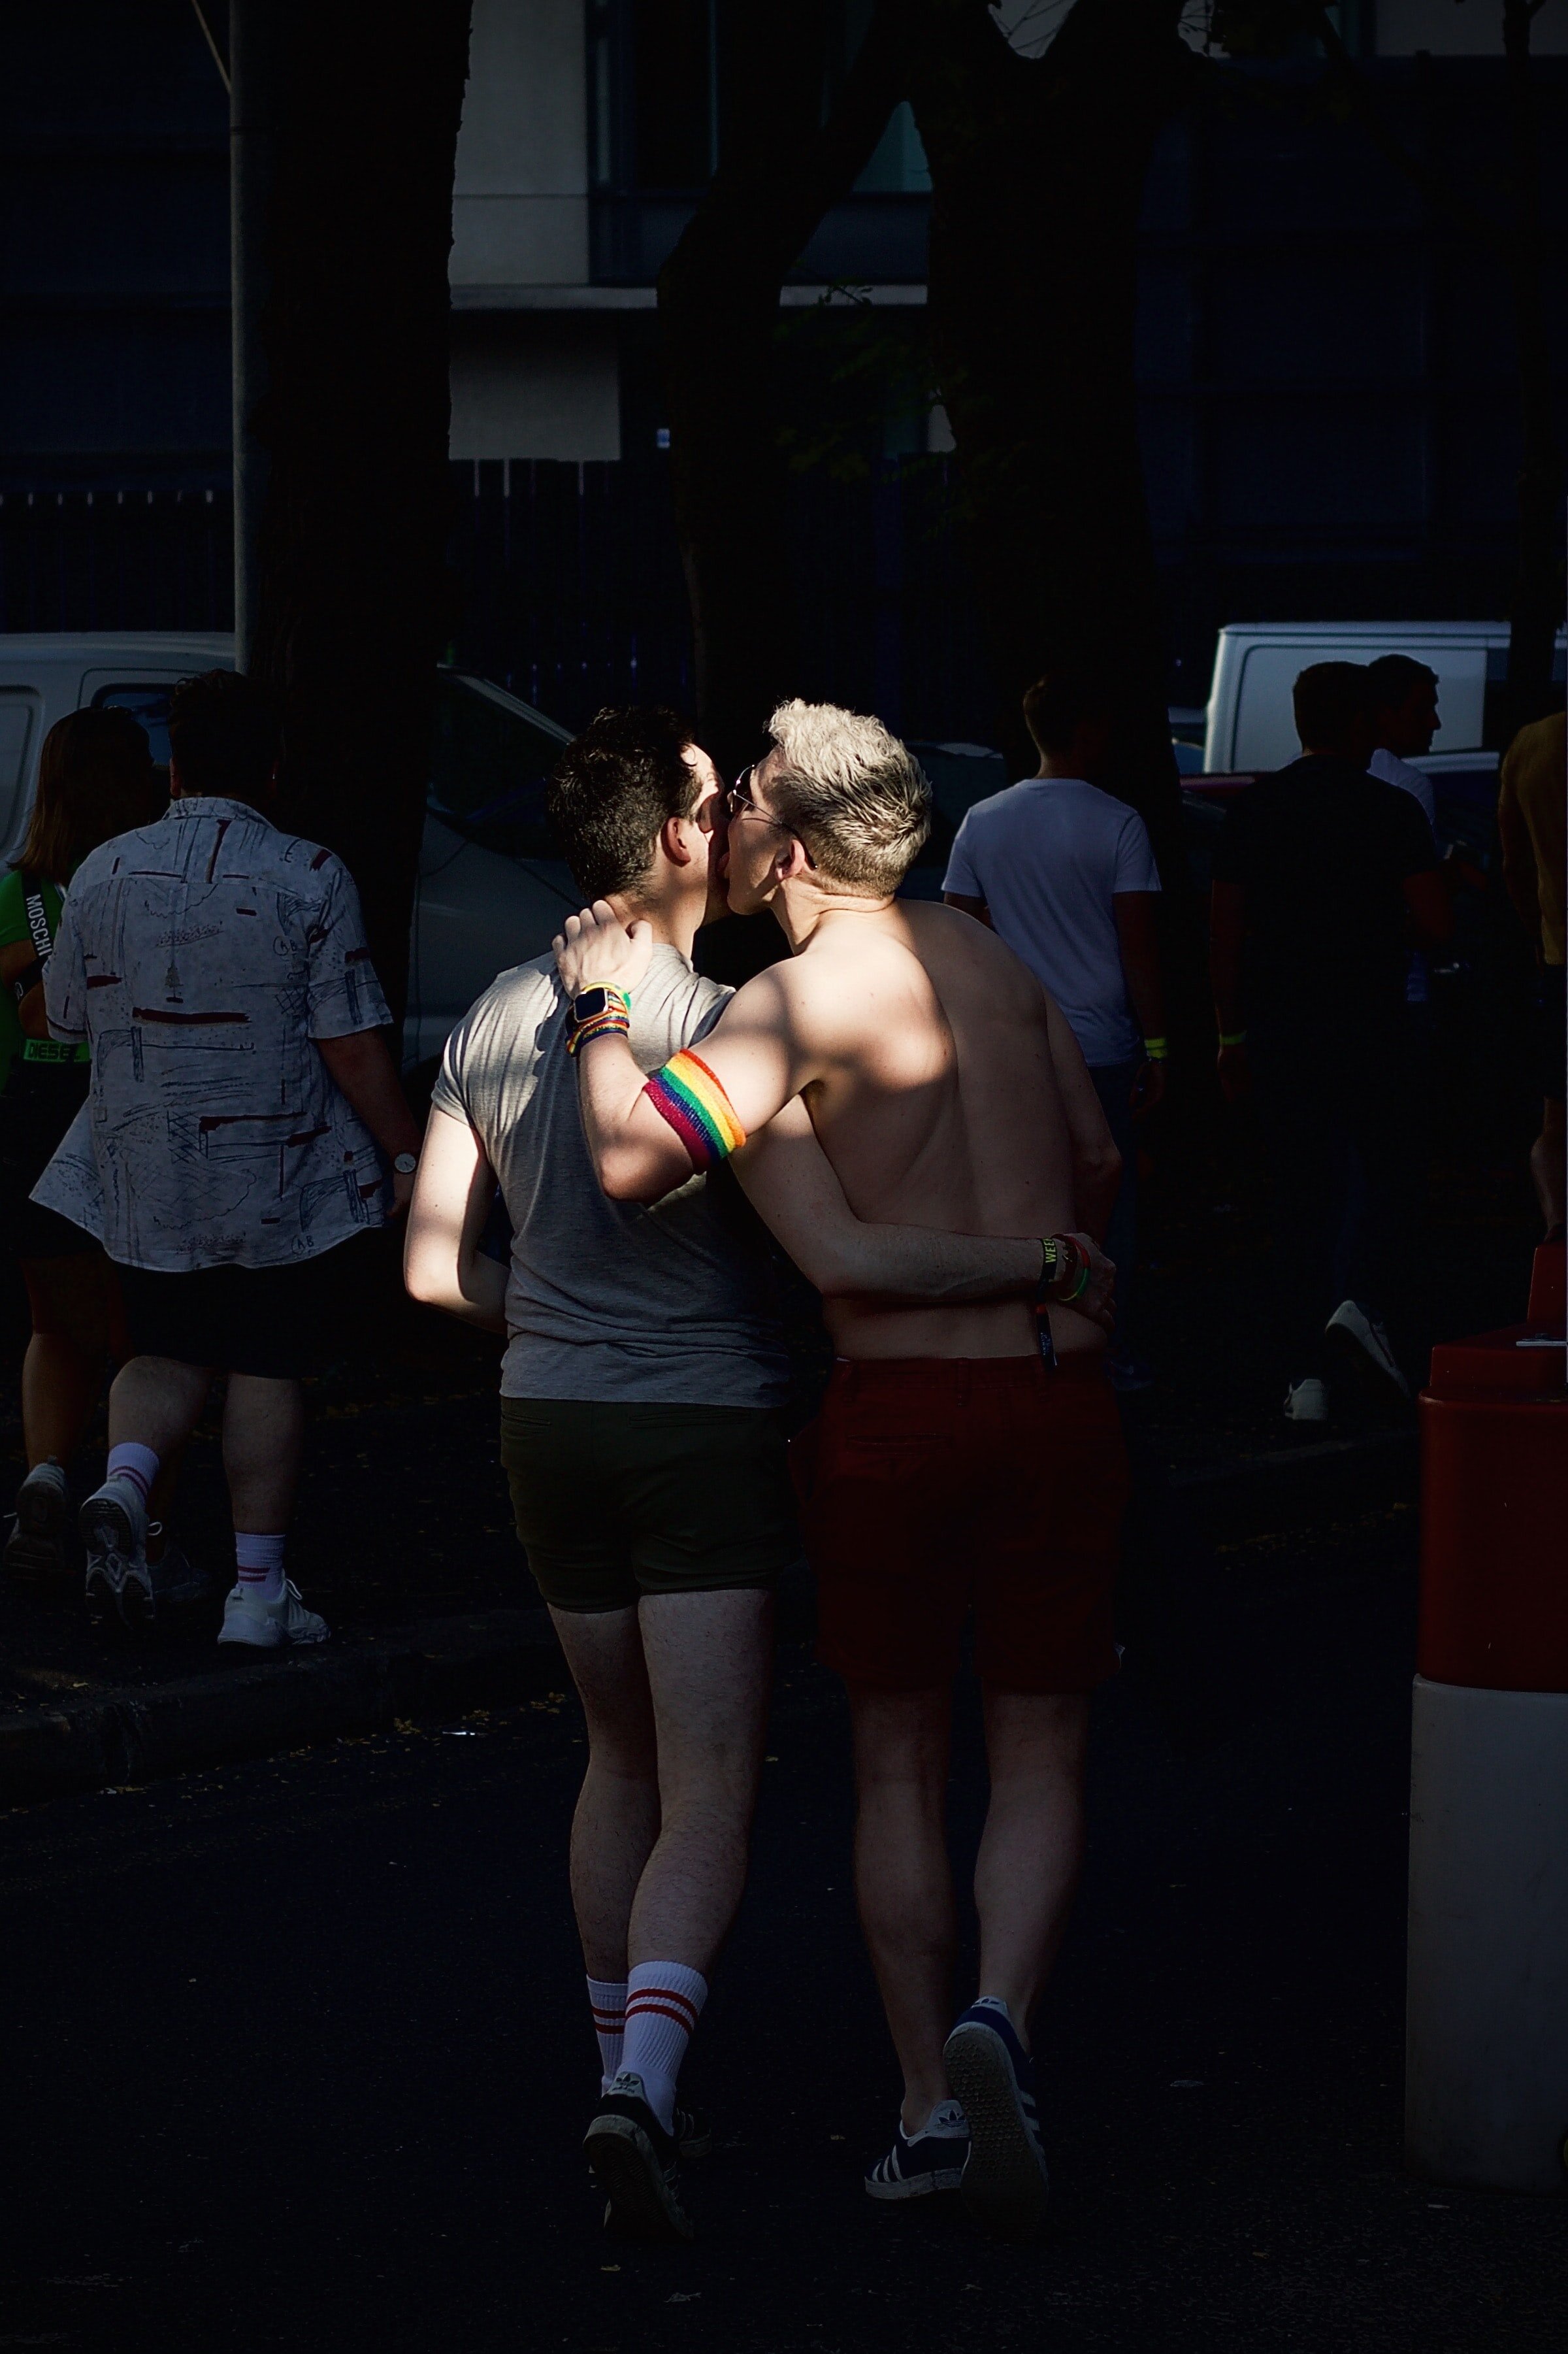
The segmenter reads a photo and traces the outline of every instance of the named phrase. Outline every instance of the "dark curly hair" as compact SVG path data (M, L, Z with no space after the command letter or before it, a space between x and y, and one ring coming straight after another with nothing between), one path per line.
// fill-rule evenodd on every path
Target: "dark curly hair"
M604 707L564 752L546 787L546 810L559 846L586 900L632 892L650 872L658 834L671 818L690 816L698 792L698 779L683 755L694 740L689 725L670 707Z

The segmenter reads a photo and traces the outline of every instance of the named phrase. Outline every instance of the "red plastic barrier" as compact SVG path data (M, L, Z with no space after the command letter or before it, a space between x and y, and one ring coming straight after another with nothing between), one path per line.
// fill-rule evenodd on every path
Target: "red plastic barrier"
M1563 1332L1562 1248L1538 1254L1531 1323L1443 1346L1434 1351L1430 1385L1421 1397L1423 1555L1418 1670L1433 1681L1501 1691L1568 1693L1568 1390L1563 1345L1531 1345Z

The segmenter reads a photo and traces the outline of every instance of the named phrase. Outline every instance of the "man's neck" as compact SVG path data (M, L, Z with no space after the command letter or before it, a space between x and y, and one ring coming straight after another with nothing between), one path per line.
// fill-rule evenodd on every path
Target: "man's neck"
M689 962L692 958L696 933L701 920L701 910L685 907L669 907L658 903L645 904L624 895L611 894L608 901L620 921L629 928L636 921L645 921L650 926L655 943L673 947Z
M824 928L837 925L841 920L885 915L893 903L891 896L826 893L812 884L788 881L781 883L769 903L794 955L800 955L822 936Z
M1054 759L1050 754L1043 754L1035 776L1036 779L1045 779L1091 782L1096 781L1084 774L1084 764L1074 764L1065 759Z

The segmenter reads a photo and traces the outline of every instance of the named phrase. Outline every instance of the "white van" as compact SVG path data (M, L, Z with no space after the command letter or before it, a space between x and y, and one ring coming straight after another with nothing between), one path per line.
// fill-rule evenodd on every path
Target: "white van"
M442 667L439 679L430 781L412 929L404 1060L411 1067L439 1055L450 1032L498 971L543 952L578 898L564 864L552 852L543 808L543 781L569 737L567 730L488 681ZM155 760L167 761L167 703L175 681L204 669L233 666L233 637L219 634L121 632L86 635L0 634L0 864L15 859L24 837L44 734L65 714L86 705L126 706L148 730Z
M1494 770L1499 756L1500 692L1506 682L1509 629L1506 622L1445 622L1231 623L1219 631L1206 722L1203 768L1208 774L1272 771L1298 758L1300 748L1293 723L1291 690L1298 673L1313 663L1342 660L1365 664L1387 653L1406 653L1437 673L1440 726L1429 753L1414 764L1435 774Z

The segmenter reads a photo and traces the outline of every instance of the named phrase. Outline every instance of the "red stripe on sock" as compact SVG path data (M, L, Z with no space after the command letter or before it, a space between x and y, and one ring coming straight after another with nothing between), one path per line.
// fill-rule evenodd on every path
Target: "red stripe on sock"
M648 1999L676 2003L691 2012L694 2020L697 2015L697 2007L692 1999L680 1991L655 1984L643 1986L630 1991L627 1999L627 2007L629 2010Z
M673 1996L668 2001L655 1997L648 1999L635 1999L628 2004L627 2019L629 2023L633 2017L646 2013L660 2015L671 2020L685 2028L689 2033L694 2032L698 2015L691 2006L677 2008L682 1999Z

